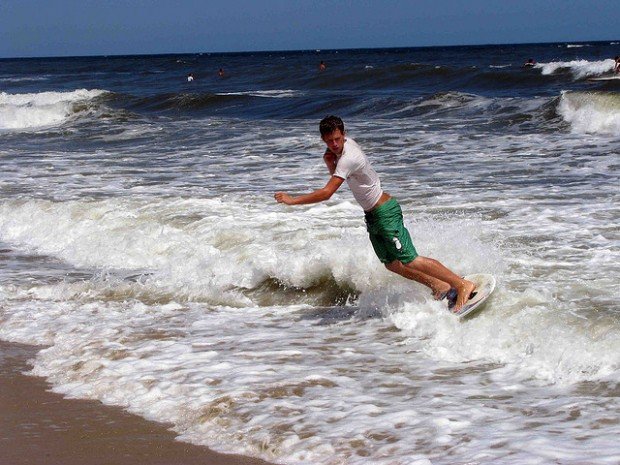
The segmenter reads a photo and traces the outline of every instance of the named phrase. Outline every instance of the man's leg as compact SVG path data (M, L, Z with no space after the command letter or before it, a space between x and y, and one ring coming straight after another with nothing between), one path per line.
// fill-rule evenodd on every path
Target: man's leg
M411 262L404 264L397 260L385 265L387 269L409 279L414 280L429 287L433 290L434 295L438 295L446 291L451 287L455 288L458 294L453 312L461 309L469 299L470 294L475 290L475 284L462 278L451 271L438 261L426 257L418 256Z
M451 287L448 283L417 270L404 264L397 260L385 265L387 269L408 279L410 279L420 283L430 288L433 292L433 296L437 299L449 291Z

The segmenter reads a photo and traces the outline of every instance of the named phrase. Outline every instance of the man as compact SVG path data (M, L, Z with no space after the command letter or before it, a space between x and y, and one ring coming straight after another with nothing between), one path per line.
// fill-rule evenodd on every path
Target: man
M397 201L381 189L381 184L377 174L371 166L365 154L353 139L347 138L342 120L335 116L328 116L321 121L319 127L322 140L328 145L323 158L331 176L326 185L322 188L305 195L293 196L283 192L277 192L274 196L277 202L292 205L316 203L327 200L335 193L346 180L356 200L365 211L367 228L374 251L387 269L402 276L416 281L430 287L436 299L442 299L447 296L456 294L453 311L457 312L466 304L475 288L475 284L464 279L452 272L436 260L419 256L403 223L402 211Z

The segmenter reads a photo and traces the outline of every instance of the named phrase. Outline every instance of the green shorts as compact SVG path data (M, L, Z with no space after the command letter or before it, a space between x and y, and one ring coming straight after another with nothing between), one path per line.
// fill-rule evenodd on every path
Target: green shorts
M409 233L403 223L403 217L401 208L399 204L395 199L391 198L380 206L365 214L365 219L371 243L376 254L382 263L386 264L398 260L404 264L411 262L418 256L418 254L413 244Z

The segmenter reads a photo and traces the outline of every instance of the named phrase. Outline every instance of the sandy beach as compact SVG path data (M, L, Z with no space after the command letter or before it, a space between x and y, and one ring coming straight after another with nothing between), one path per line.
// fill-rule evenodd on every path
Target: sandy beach
M239 456L219 454L205 448L175 441L175 434L167 429L165 425L150 422L117 408L105 406L98 401L64 399L61 395L50 392L48 383L43 379L22 374L30 368L28 360L34 356L37 348L30 346L0 342L0 453L0 464L7 465L79 465L129 464L154 465L269 465L264 461Z

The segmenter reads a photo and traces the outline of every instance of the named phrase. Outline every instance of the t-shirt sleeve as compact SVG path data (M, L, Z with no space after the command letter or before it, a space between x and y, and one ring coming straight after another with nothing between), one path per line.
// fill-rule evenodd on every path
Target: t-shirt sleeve
M358 161L353 157L349 157L343 156L338 162L335 170L333 175L341 178L346 180L354 171L360 167Z

